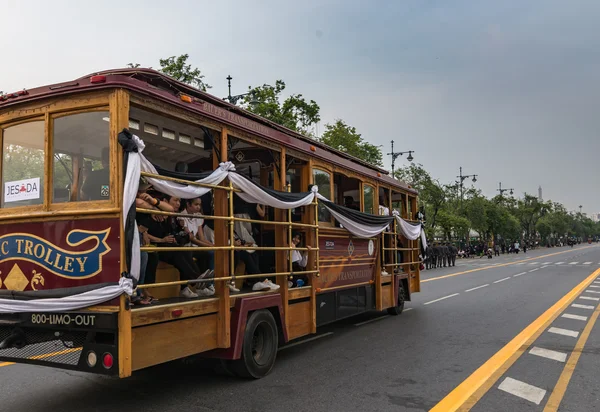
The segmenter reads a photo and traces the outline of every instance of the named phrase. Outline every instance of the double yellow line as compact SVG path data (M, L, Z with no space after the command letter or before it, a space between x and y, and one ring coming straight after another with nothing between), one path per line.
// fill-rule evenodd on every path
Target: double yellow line
M600 274L599 268L575 287L501 349L460 384L434 407L430 412L469 411L496 382L549 326ZM553 411L557 410L584 345L598 316L599 309L597 308L581 336L548 402L545 411Z

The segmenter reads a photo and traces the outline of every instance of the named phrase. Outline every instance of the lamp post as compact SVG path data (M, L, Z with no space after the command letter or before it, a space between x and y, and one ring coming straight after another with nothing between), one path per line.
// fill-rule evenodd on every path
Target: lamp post
M514 189L513 188L507 189L502 189L501 182L499 182L499 188L496 190L500 192L500 196L503 196L503 193L507 191L510 191L510 195L513 195L514 191Z
M236 95L231 96L231 84L232 76L228 75L226 79L228 82L228 96L222 99L229 101L229 103L236 105L239 100L243 97L249 95L253 95L254 93L255 92L251 91L247 93ZM250 104L254 104L259 102L253 101L251 101Z
M395 161L397 157L405 154L408 153L407 159L410 163L414 159L412 155L415 151L411 150L403 152L394 152L394 142L395 141L391 140L391 153L386 154L392 156L392 160L391 164L392 168L392 177L394 177L395 167Z
M461 207L462 210L463 197L463 193L464 183L463 185L464 180L468 178L472 178L472 181L475 183L477 180L477 176L479 176L475 174L471 175L463 175L462 172L462 167L460 167L459 170L459 176L456 177L460 180L456 182L458 183L460 187Z

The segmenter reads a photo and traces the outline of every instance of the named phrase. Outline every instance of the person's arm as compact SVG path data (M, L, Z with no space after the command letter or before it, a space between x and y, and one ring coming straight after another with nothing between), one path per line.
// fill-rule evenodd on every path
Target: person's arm
M174 212L174 208L168 203L159 199L155 198L150 195L146 193L142 193L139 198L146 202L153 207L163 211L170 212Z
M195 237L192 237L191 240L192 243L198 246L205 247L209 247L214 245L207 240L206 239L204 235L203 228L199 227Z
M258 215L262 218L266 217L265 216L265 207L263 205L257 204L256 207L256 211Z

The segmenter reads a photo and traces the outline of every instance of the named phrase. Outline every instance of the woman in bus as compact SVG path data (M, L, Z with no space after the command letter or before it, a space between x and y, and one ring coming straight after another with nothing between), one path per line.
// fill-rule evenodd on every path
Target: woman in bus
M166 249L158 253L158 256L151 256L157 254L149 254L148 262L146 272L154 279L159 260L163 261L176 267L180 273L181 280L193 280L202 278L193 259L192 253L188 251L174 252L168 251L168 247L179 246L184 246L189 240L189 235L185 231L179 220L173 217L169 217L161 222L157 222L152 219L146 219L145 223L148 228L148 235L151 241L161 247ZM194 293L188 285L182 285L180 296L186 298L195 298L199 296L205 297L214 295L213 291L207 288L200 289ZM166 196L167 203L172 206L175 211L179 211L180 207L180 198L172 196Z

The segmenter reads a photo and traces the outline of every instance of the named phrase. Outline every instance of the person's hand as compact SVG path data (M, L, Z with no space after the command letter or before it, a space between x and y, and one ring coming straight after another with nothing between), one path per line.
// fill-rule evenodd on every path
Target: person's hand
M150 244L150 239L147 231L146 231L142 233L142 242L144 246L146 246Z
M312 247L309 245L306 246L306 247L309 251L312 250Z
M156 203L154 198L150 195L147 193L141 193L140 195L139 193L139 198L149 203L149 204L153 205Z
M176 240L174 236L173 235L169 235L165 237L160 240L164 243L176 243Z
M152 215L152 219L158 222L163 222L165 220L166 216L154 214Z

